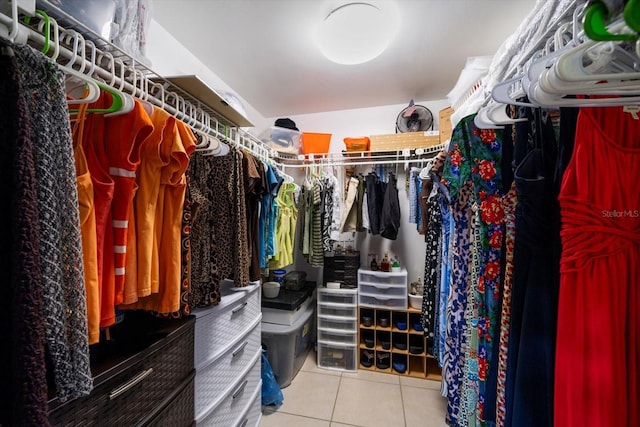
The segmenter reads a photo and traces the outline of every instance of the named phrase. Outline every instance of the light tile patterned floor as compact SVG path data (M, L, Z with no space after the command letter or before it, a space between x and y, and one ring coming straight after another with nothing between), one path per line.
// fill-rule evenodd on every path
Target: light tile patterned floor
M355 373L344 373L318 368L316 364L316 353L311 350L301 370L293 380L290 386L283 389L284 401L282 405L275 413L263 414L260 427L403 427L445 427L446 400L439 395L440 382L368 371L359 371Z

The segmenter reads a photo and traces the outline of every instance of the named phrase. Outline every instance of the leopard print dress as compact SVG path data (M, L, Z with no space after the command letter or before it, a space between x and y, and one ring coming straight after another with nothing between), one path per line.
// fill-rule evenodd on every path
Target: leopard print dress
M196 155L190 163L189 172L192 184L191 190L192 200L191 254L192 258L191 279L191 293L188 304L193 308L214 305L220 303L220 281L226 278L233 279L236 287L246 286L249 282L250 255L247 240L247 227L245 197L241 153L232 149L227 156L210 156Z

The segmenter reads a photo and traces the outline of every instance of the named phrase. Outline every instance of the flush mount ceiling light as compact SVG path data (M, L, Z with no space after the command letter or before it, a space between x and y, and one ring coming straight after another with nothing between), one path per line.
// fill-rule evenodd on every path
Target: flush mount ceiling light
M316 30L315 41L323 55L333 62L349 65L365 63L377 57L383 53L395 35L398 27L398 15L393 3L389 1L382 2L354 2L343 4L331 10Z

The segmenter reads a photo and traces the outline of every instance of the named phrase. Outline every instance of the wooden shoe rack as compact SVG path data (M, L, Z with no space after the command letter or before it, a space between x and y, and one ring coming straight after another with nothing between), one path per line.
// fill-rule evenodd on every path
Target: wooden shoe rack
M426 339L422 330L416 330L414 326L420 323L420 310L410 308L401 310L358 306L358 350L359 364L358 369L389 373L433 380L441 380L441 371L435 358L426 353ZM365 364L373 353L373 360L370 367ZM401 369L404 364L404 371L396 369L394 362L398 364Z

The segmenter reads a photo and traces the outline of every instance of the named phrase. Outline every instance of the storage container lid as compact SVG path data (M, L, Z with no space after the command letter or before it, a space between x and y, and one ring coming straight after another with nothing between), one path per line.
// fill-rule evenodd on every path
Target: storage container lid
M269 308L293 311L298 309L303 304L305 300L311 296L316 286L316 283L312 281L306 281L305 285L302 289L297 291L284 288L281 288L278 297L267 299L263 297L262 300L262 306Z

